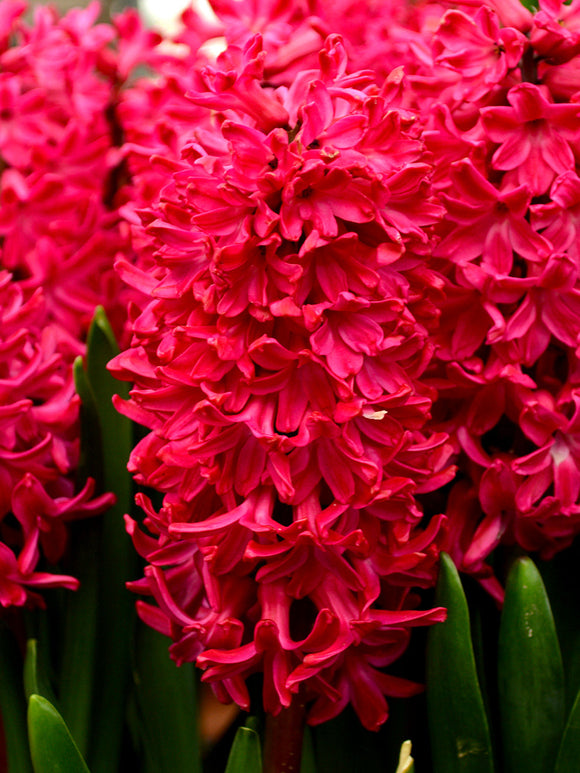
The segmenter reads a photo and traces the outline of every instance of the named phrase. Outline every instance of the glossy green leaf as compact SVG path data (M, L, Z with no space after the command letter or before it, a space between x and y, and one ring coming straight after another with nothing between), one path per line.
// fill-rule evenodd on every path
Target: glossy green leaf
M34 694L30 696L28 708L28 729L32 762L35 773L89 773L88 768L73 739L68 728L60 714L50 702L41 696Z
M8 773L31 773L32 769L29 751L26 721L26 703L22 675L22 659L13 634L0 623L0 710L6 747L6 753L8 765Z
M260 739L256 731L247 727L241 727L237 730L228 760L225 773L262 773L262 765Z
M446 621L431 627L428 634L426 684L429 730L431 741L434 773L493 773L493 757L489 728L477 675L470 630L469 611L459 576L451 558L442 553L435 600L436 605L447 607L448 615Z
M577 768L580 763L580 692L578 692L576 699L571 710L561 742L558 754L554 773L569 773Z
M552 614L542 578L530 558L520 558L515 561L509 574L500 626L498 656L498 680L502 744L504 759L505 773L545 773L552 770L563 728L565 699L562 660Z
M159 773L196 773L201 770L200 744L198 734L196 683L193 663L185 663L179 667L169 658L168 647L170 643L168 638L139 622L135 648L134 685L141 742L147 759L151 761L151 768Z
M86 375L90 392L94 395L99 424L103 462L103 489L116 494L116 502L102 518L100 578L98 605L100 612L97 637L99 643L96 666L96 692L91 726L93 735L89 751L89 762L94 773L109 773L117 768L122 738L126 694L130 679L130 644L135 617L134 600L126 590L125 583L137 574L135 552L125 530L123 516L130 511L132 500L132 481L126 467L132 443L132 428L130 422L116 411L112 403L113 394L127 395L127 385L115 380L106 369L106 365L119 350L102 306L97 307L89 332L87 344Z

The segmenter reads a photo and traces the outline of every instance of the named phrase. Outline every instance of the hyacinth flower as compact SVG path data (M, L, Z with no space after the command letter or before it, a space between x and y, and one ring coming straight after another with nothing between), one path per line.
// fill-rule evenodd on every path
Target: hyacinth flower
M465 725L478 715L478 749L491 773L493 759L460 580L443 550L501 605L509 562L522 549L546 560L571 545L579 529L578 271L579 3L544 0L536 13L517 2L379 3L216 0L210 21L189 8L173 47L162 48L131 11L108 25L97 24L97 6L63 16L41 7L30 23L19 0L0 3L0 653L0 704L5 719L13 709L3 679L21 676L21 651L7 669L5 622L22 621L21 608L44 606L43 588L82 589L76 594L60 592L58 602L87 614L63 633L49 606L57 704L75 740L67 737L41 669L45 639L28 643L25 683L32 721L23 755L40 767L56 736L96 773L117 769L124 730L126 755L173 770L199 768L193 663L221 701L268 711L264 753L269 772L297 760L303 723L330 724L315 733L316 755L323 760L326 736L337 750L371 736L340 714L350 703L366 729L379 730L397 698L417 694L421 675L398 662L415 626L428 626L440 654L426 681L440 695L429 708L435 773L454 769ZM501 723L488 711L492 731L500 726L508 773L519 769L519 740L551 736L541 755L532 744L525 763L540 770L556 756L564 714L563 671L547 605L538 630L550 632L551 650L519 624L537 612L541 581L532 577L535 599L509 600L532 586L528 579L508 586L498 655L504 694ZM130 484L121 454L131 430L112 409L105 362L117 348L100 305L104 306L125 349L109 367L133 387L129 401L115 400L118 410L149 430L133 451L129 469L148 490L137 496L142 513L130 508ZM124 551L132 552L131 539L145 566L143 578L129 583L145 626L136 626L132 686L128 679L134 597L125 591ZM79 398L83 409L83 432L94 422L100 482L85 481L80 443ZM530 731L522 705L542 705L550 687L558 688L558 716ZM501 618L492 601L467 582L469 601L491 632ZM518 673L523 645L530 671L544 674L536 693ZM241 730L259 769L260 743L251 718ZM108 552L102 563L87 535L94 526ZM231 771L246 771L243 744L234 745ZM458 686L460 712L448 692L468 675L471 693ZM97 596L87 578L92 571L107 590ZM577 758L573 739L556 763ZM436 577L446 592L429 602ZM343 721L349 741L336 737Z
M421 135L434 166L433 185L445 213L430 243L436 261L432 265L443 277L439 327L432 339L435 351L424 380L438 390L429 428L449 433L460 474L444 507L448 518L446 547L461 570L473 575L501 602L503 588L488 559L498 546L519 546L547 558L569 545L580 530L577 496L575 421L578 363L578 269L576 256L577 158L580 116L574 95L579 92L578 3L543 2L535 14L519 3L497 3L473 1L456 6L424 3L400 11L380 35L353 24L349 46L367 47L366 64L378 61L401 65L407 74L403 105L421 115ZM336 18L336 28L349 34Z
M0 514L2 569L0 576L0 603L4 607L43 602L35 589L59 586L75 589L79 584L75 578L36 570L41 549L52 565L61 557L65 546L65 524L68 520L102 511L110 502L110 496L92 497L94 485L89 481L80 493L74 494L74 480L70 475L78 457L78 439L75 434L79 402L74 397L71 369L61 351L55 332L46 326L48 315L42 298L38 293L26 301L22 289L7 271L0 276L1 305L2 421L0 452L0 472L2 483L2 500Z
M116 402L120 411L152 430L133 450L129 466L138 481L164 492L160 509L142 494L146 531L126 518L136 549L147 561L144 578L130 585L153 602L137 602L142 620L173 639L170 652L176 662L196 661L219 698L249 708L247 677L262 672L264 708L272 714L308 703L308 722L316 724L335 716L350 701L366 727L375 729L388 717L385 696L412 695L420 686L382 671L404 652L412 627L443 620L444 609L418 610L415 589L430 586L435 576L443 516L424 524L417 496L440 486L453 476L445 434L424 431L434 392L421 381L431 356L430 332L436 324L440 280L426 258L429 229L440 217L412 115L399 109L400 79L396 74L379 89L371 72L350 72L341 37L329 36L319 54L317 66L288 76L287 85L270 85L263 76L269 58L259 34L240 46L230 45L213 64L198 66L188 99L206 114L183 145L181 157L153 157L151 164L165 180L159 200L141 213L155 263L146 270L120 263L124 278L149 298L132 316L133 342L109 366L114 375L134 383L129 403Z
M106 295L105 286L114 282L112 256L121 243L113 227L112 216L96 198L101 195L112 163L102 164L102 159L110 150L102 114L109 91L92 70L90 55L110 37L108 29L96 27L81 47L77 36L93 24L98 9L71 15L61 22L48 9L39 9L33 27L22 22L24 3L3 3L1 25L0 145L1 167L0 192L2 355L2 419L0 448L2 495L0 532L2 607L44 604L35 588L57 586L76 588L79 581L37 568L42 555L53 567L64 554L67 542L66 521L102 512L112 501L111 495L94 496L94 481L88 481L79 492L75 487L79 453L78 401L73 383L72 362L84 349L83 339L95 306ZM74 71L78 77L72 88L68 77ZM97 278L87 263L99 265Z
M3 2L0 17L0 264L2 271L2 419L0 448L2 584L2 606L43 604L41 596L29 589L38 584L78 587L74 578L54 579L36 565L43 560L54 566L62 558L68 542L66 521L101 512L111 505L112 495L95 495L94 480L78 486L79 448L79 402L73 381L73 360L84 354L88 328L97 305L104 305L119 337L123 334L128 298L112 266L116 256L132 254L127 230L116 209L127 198L121 191L125 179L115 103L121 86L137 63L149 60L159 37L142 29L134 13L118 17L115 26L96 23L100 8L95 2L83 10L74 9L60 19L52 8L37 7L31 20L25 20L26 4L18 0Z

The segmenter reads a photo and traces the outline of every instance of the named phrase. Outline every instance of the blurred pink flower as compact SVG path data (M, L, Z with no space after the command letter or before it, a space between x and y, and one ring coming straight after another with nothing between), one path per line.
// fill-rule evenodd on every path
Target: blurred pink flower
M45 557L53 565L62 557L66 544L65 522L71 519L96 514L111 504L112 495L93 496L93 484L90 480L80 492L74 493L74 473L78 460L78 401L74 394L68 341L59 337L58 328L51 319L41 291L24 295L22 286L5 271L0 276L0 402L0 549L2 553L0 579L0 605L43 603L41 597L27 588L60 586L74 588L79 584L74 578L36 571L41 549Z
M119 88L134 63L146 60L158 38L142 30L133 13L121 17L115 27L96 23L100 10L96 3L59 17L53 9L37 6L30 21L23 17L25 4L4 1L0 8L0 280L0 549L2 553L0 605L44 604L34 587L77 587L76 579L47 571L64 557L67 545L67 521L103 512L113 501L112 494L95 495L92 480L78 490L76 480L79 457L79 402L73 386L72 367L75 357L84 354L86 333L97 304L104 305L119 336L124 330L128 297L112 266L118 256L132 257L127 230L116 209L124 197L120 128L115 112Z

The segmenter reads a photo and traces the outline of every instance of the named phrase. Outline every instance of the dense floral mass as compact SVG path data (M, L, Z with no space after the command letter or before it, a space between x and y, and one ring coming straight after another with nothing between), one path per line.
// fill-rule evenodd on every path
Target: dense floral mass
M138 551L149 560L144 579L132 587L152 596L157 606L139 604L143 619L173 637L173 658L197 661L222 698L248 705L245 676L263 670L265 707L273 712L288 704L301 683L312 704L310 722L324 721L351 700L366 726L375 727L387 716L383 695L412 690L375 669L394 660L406 643L409 625L439 619L439 612L412 612L413 588L432 583L435 555L443 547L499 599L503 590L485 559L498 544L517 544L548 556L569 543L579 529L575 440L578 295L574 216L579 109L572 98L546 86L574 81L576 5L544 4L535 17L518 4L464 4L454 9L428 4L314 5L217 3L217 20L206 36L223 38L225 49L214 61L195 35L195 19L188 13L181 42L192 46L185 108L173 123L168 101L163 106L152 177L163 186L159 200L144 200L140 238L149 245L146 270L124 268L128 281L152 298L133 319L133 346L114 363L114 373L137 383L125 412L153 430L133 452L131 466L141 480L166 493L159 513L143 498L149 537L128 521ZM425 520L419 500L452 480L445 515Z
M133 322L134 346L115 359L114 373L138 381L126 413L154 430L135 448L130 465L142 481L167 493L159 514L143 499L154 540L142 536L129 520L137 548L149 560L145 580L133 586L152 595L160 607L140 606L142 617L176 639L171 651L178 661L196 659L222 695L248 706L245 676L263 670L265 708L276 713L304 683L306 694L317 697L309 718L318 723L337 713L351 699L367 726L375 727L387 717L383 694L410 695L417 686L375 670L395 659L407 643L410 626L442 619L442 610L414 611L412 587L432 584L442 518L423 529L415 495L440 486L453 476L445 434L423 431L434 391L420 381L431 354L429 332L437 323L438 280L426 263L427 228L442 215L434 199L413 116L400 109L400 79L396 76L378 87L371 72L349 72L342 39L329 35L319 54L317 67L290 76L287 84L264 88L263 39L254 35L240 48L233 45L201 71L188 99L204 111L178 159L161 158L167 180L159 201L146 213L147 231L156 245L155 268L142 275L135 266L127 277L153 299Z
M142 619L172 638L172 658L198 663L220 699L249 707L248 676L263 673L264 708L275 714L299 693L309 702L309 722L322 723L351 702L365 726L376 729L387 717L386 696L410 695L421 688L388 672L406 647L412 627L443 620L444 610L422 608L417 590L433 586L441 549L502 602L501 550L516 546L549 558L580 533L580 301L578 231L580 220L580 1L543 0L534 14L516 0L431 3L216 0L211 21L188 9L181 32L167 49L129 13L109 25L96 24L97 7L62 18L41 9L31 27L21 21L22 5L0 3L0 77L2 365L0 602L23 605L33 585L76 583L38 570L39 550L52 563L64 551L66 519L94 512L107 501L72 485L78 454L77 410L70 372L96 303L104 303L126 345L109 368L133 386L130 400L116 407L150 430L133 451L129 465L137 480L164 495L159 506L140 493L144 524L127 517L127 528L146 565L143 578L132 583Z
M577 444L578 357L580 296L574 216L580 112L576 97L580 84L574 80L580 48L578 3L543 2L535 16L516 2L446 11L430 38L432 56L412 74L421 90L444 70L449 85L425 117L424 138L438 170L437 186L446 214L433 249L448 283L432 371L440 386L433 426L448 432L455 444L461 475L448 499L449 535L447 546L459 567L477 576L498 599L503 592L486 559L499 544L520 546L548 558L569 544L579 530ZM454 136L460 138L450 158L448 144Z
M0 606L43 603L34 589L43 586L77 587L79 581L47 570L62 557L67 541L66 521L99 513L111 504L111 495L94 496L94 482L75 489L79 454L79 403L73 386L72 363L84 350L86 333L96 305L104 304L120 335L126 316L126 295L112 265L116 256L130 253L127 233L116 210L112 185L121 168L121 151L115 136L115 98L122 81L123 52L132 49L132 57L141 56L128 31L131 16L118 19L117 28L95 22L100 10L96 4L85 10L74 10L62 19L46 7L37 8L32 22L24 22L25 3L9 0L0 3L0 487ZM114 49L111 42L119 36L122 40Z

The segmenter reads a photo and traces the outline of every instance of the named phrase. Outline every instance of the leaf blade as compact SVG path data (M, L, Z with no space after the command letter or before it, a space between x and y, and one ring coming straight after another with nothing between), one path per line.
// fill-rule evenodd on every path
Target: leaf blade
M49 701L41 696L34 694L29 697L28 712L28 723L31 757L35 773L89 773L89 770L72 737L68 728L61 715Z
M2 717L8 767L9 773L32 773L32 768L28 744L26 718L26 704L22 680L22 663L19 650L11 631L0 625L0 710Z
M124 584L136 574L136 555L125 529L123 515L130 511L132 499L132 481L126 467L132 444L132 424L113 408L112 395L118 393L125 397L127 385L116 381L106 369L106 365L118 351L117 343L102 307L97 307L88 333L86 374L88 383L95 400L99 423L103 461L103 488L116 494L116 502L105 514L102 520L102 531L99 600L101 612L98 622L99 649L97 655L96 673L107 675L98 682L94 704L92 741L88 758L94 773L108 773L117 767L121 745L126 693L130 679L130 642L135 618L134 603Z
M563 666L553 618L542 578L530 558L518 558L514 563L508 577L504 606L500 624L498 654L498 681L502 743L506 773L517 773L525 769L527 773L544 773L552 768L563 729L565 698Z
M448 613L446 621L431 628L428 635L427 654L427 707L432 750L433 766L435 773L493 773L493 755L488 723L478 679L471 637L468 606L458 573L450 557L442 553L435 599L436 605L447 607Z
M194 667L192 663L185 663L178 667L169 657L168 649L169 639L139 621L134 672L136 702L141 729L141 739L147 758L151 760L157 773L194 773L201 770L201 757L198 730L198 716Z
M554 773L567 773L575 769L580 759L580 691L579 691L570 713L561 742L556 762Z
M225 773L262 773L262 764L260 740L256 731L247 727L239 727L236 733L228 759Z

